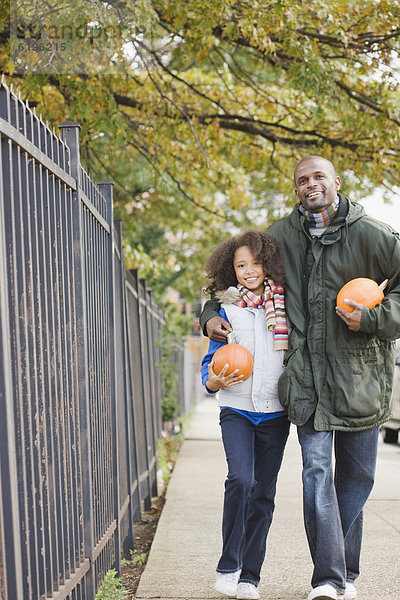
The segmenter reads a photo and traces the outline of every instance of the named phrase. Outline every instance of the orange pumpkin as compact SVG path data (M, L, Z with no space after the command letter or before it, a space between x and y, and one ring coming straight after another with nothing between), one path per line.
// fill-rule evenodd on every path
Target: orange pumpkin
M340 290L337 296L337 305L348 312L353 312L354 308L349 305L345 302L345 299L351 300L355 302L371 308L374 308L377 304L381 302L384 296L382 289L383 290L387 283L387 280L379 285L373 280L368 278L355 278L346 283Z
M225 374L227 375L233 372L234 370L239 369L238 375L243 375L243 381L247 379L251 374L253 370L253 358L250 352L243 346L239 344L230 344L228 343L217 350L213 357L213 371L218 375L227 363L229 366Z

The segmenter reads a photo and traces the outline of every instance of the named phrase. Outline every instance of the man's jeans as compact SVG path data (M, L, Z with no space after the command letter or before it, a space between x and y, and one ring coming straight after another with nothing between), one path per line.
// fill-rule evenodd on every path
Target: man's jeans
M346 581L353 582L359 574L359 564L362 535L362 510L373 487L376 463L379 427L358 432L335 431L314 431L313 416L306 424L297 428L303 459L303 503L305 527L314 567L312 582L313 587L329 583L339 591L344 591ZM334 476L332 464L332 449L333 439L336 462Z
M247 418L228 408L223 408L220 415L220 421L225 452L228 465L228 475L225 485L224 507L222 531L223 539L223 551L216 570L221 573L230 573L242 569L240 581L258 584L262 564L265 556L266 540L273 514L277 479L289 430L289 423L285 415L254 425Z

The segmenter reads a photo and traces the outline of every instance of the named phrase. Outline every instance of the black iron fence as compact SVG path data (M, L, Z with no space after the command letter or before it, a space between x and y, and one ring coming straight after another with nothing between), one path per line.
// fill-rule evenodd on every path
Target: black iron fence
M47 598L58 600L93 600L99 582L111 567L119 569L120 552L134 547L134 524L157 491L157 439L160 435L162 382L159 370L160 350L155 342L165 319L153 300L149 289L136 272L126 270L123 262L120 224L113 221L113 185L108 181L95 185L80 164L78 124L61 124L61 138L2 81L0 89L0 343L0 600L37 600ZM182 347L177 346L176 368L183 370Z

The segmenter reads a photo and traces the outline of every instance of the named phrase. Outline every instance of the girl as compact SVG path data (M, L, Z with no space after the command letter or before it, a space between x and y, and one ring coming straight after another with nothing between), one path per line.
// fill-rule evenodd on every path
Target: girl
M252 353L254 361L254 373L244 382L236 371L226 376L227 364L218 374L213 371L213 353L224 344L210 340L209 349L202 362L202 380L209 394L219 391L220 423L228 468L225 490L222 529L223 547L216 574L215 590L225 595L242 599L258 599L259 595L257 588L265 555L266 540L273 514L277 478L289 430L289 423L278 398L277 383L283 368L283 355L286 348L288 331L284 307L284 270L277 243L268 233L251 230L221 243L212 254L206 268L206 275L212 281L207 289L221 301L220 315L231 323L236 342L244 346Z

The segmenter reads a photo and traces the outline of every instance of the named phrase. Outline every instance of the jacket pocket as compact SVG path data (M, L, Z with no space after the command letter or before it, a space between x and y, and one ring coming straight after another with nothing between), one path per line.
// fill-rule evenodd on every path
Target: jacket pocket
M288 408L292 386L291 382L293 374L293 370L290 366L286 368L289 363L291 359L297 352L297 348L291 348L285 352L283 363L284 369L278 381L278 394L279 400L281 404L284 408Z
M334 413L340 417L366 417L374 415L380 411L385 393L386 369L381 357L373 347L364 353L344 353L340 358L336 358L332 384Z

